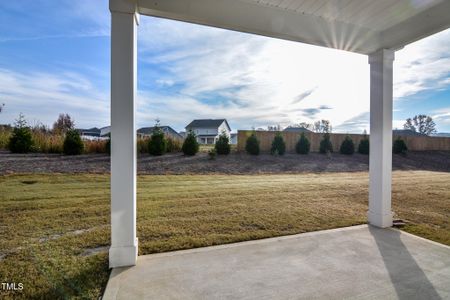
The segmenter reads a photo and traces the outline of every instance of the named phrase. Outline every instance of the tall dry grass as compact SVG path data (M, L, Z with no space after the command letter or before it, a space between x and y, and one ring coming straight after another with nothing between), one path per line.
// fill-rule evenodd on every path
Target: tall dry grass
M10 137L12 132L12 129L1 126L0 127L0 149L7 149L9 142Z
M33 148L34 152L43 153L63 153L64 135L60 135L54 134L50 131L40 129L36 128L32 128L31 131L34 145ZM84 140L84 154L108 153L107 144L108 140ZM0 149L8 149L9 140L13 130L9 128L0 127ZM181 151L182 141L171 137L167 137L167 152L177 152ZM146 138L137 138L137 153L144 154L149 152L148 144L150 139L147 136Z

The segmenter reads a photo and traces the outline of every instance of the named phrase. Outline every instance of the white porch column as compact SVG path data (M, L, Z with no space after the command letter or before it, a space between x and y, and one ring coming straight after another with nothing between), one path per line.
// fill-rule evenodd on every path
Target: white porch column
M135 116L136 72L137 60L136 41L137 21L136 6L126 0L110 0L110 7L112 23L111 32L111 247L109 253L109 267L131 266L136 264L138 249L138 242L136 236L136 139Z
M369 55L370 71L370 155L369 178L369 205L368 220L370 224L382 228L392 226L391 195L392 152L392 125L393 103L393 71L394 51L383 49Z

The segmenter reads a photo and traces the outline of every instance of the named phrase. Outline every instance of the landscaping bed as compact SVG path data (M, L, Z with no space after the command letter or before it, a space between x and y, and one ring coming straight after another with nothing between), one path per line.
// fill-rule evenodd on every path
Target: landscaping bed
M138 174L261 174L335 172L355 172L368 170L369 156L360 154L346 155L334 153L329 156L317 153L311 153L307 155L289 154L282 156L275 156L268 154L263 154L256 156L233 152L227 156L217 156L215 160L210 160L207 153L201 152L194 156L185 156L180 153L172 153L161 156L151 156L147 154L138 155ZM72 156L67 156L55 154L12 154L3 150L0 154L0 174L29 173L109 173L110 167L110 156L102 154L95 154ZM406 155L393 155L393 170L424 170L450 172L450 152L442 151L423 151L419 152L410 152Z

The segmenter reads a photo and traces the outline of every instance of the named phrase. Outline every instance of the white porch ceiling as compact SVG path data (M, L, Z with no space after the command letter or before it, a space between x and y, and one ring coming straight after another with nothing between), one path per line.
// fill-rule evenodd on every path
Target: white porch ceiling
M315 45L345 50L365 54L369 54L380 49L391 49L396 50L412 42L450 27L450 0L115 0L122 1L136 2L137 9L140 14L172 19L272 37L302 42Z

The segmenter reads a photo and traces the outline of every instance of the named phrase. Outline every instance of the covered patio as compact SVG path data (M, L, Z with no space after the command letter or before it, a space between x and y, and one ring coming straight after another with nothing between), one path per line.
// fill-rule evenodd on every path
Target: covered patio
M448 299L450 295L450 247L436 243L393 229L381 229L366 225L338 229L210 247L143 256L138 258L137 267L115 268L112 273L103 299L398 299Z
M370 66L370 169L368 221L373 227L366 227L361 235L347 234L344 238L344 242L359 244L358 248L340 249L344 251L358 251L353 258L360 259L367 269L364 279L378 273L377 267L364 261L365 254L375 255L376 265L388 261L393 262L400 251L406 258L400 257L402 263L415 261L416 256L407 254L412 251L428 262L429 249L439 246L404 246L402 242L413 238L388 229L384 231L376 228L388 228L392 226L391 195L393 87L393 63L396 51L408 44L450 27L450 1L444 0L277 0L169 0L160 1L139 0L109 0L112 19L111 52L111 245L109 253L109 263L111 268L137 266L127 270L114 269L105 295L123 295L111 292L114 288L114 281L128 279L126 284L132 284L135 278L150 285L160 283L151 290L144 290L142 283L137 287L150 293L160 289L159 297L169 290L173 279L164 266L169 266L171 259L179 259L179 254L170 254L138 258L138 241L136 235L136 146L135 103L137 79L137 29L140 15L161 17L295 41L367 55ZM298 297L289 293L293 285L309 282L319 291L321 284L333 285L331 281L301 281L306 272L294 268L287 285L272 288L284 294L281 298ZM341 233L332 231L325 252L316 253L318 262L339 246ZM336 271L344 269L355 273L353 261L343 257L336 256ZM439 280L428 284L424 281L430 291L437 288L430 296L443 295L449 297L448 288L440 287ZM304 247L300 241L306 238L299 238L294 247L283 242L286 247L259 258L264 260L273 255L278 256L297 247ZM449 250L439 248L440 259L447 264L439 269L440 274L449 275ZM220 247L209 249L206 253L217 250L217 255L228 253L223 259L232 261L235 248L231 245L226 252ZM245 298L245 294L239 294L239 286L243 281L230 281L228 287L234 294L229 295ZM189 273L198 272L198 266L187 261L176 267ZM254 283L250 296L256 295L260 285L268 284L271 279L269 275ZM416 263L419 279L430 280L421 268L427 264ZM203 273L208 282L202 284L214 286L214 273ZM360 288L367 293L378 288L374 280L373 285L369 284ZM391 275L398 272L390 272L391 264L385 264L392 283L396 281ZM255 253L250 251L241 261L250 260ZM392 291L385 294L373 294L374 298L393 295ZM206 297L227 297L221 294L202 294ZM181 281L176 284L181 288L190 282L181 283L184 277L176 277ZM154 268L156 273L144 273L141 268L148 270ZM216 276L227 276L226 267ZM309 265L299 264L299 268L313 268ZM380 239L386 251L382 251L379 243ZM296 256L293 261L301 260L303 256ZM357 297L358 293L341 296ZM193 298L197 298L195 294L185 294ZM381 258L374 251L381 251ZM296 255L308 255L300 251ZM321 268L320 264L313 267ZM397 296L401 297L396 288Z

